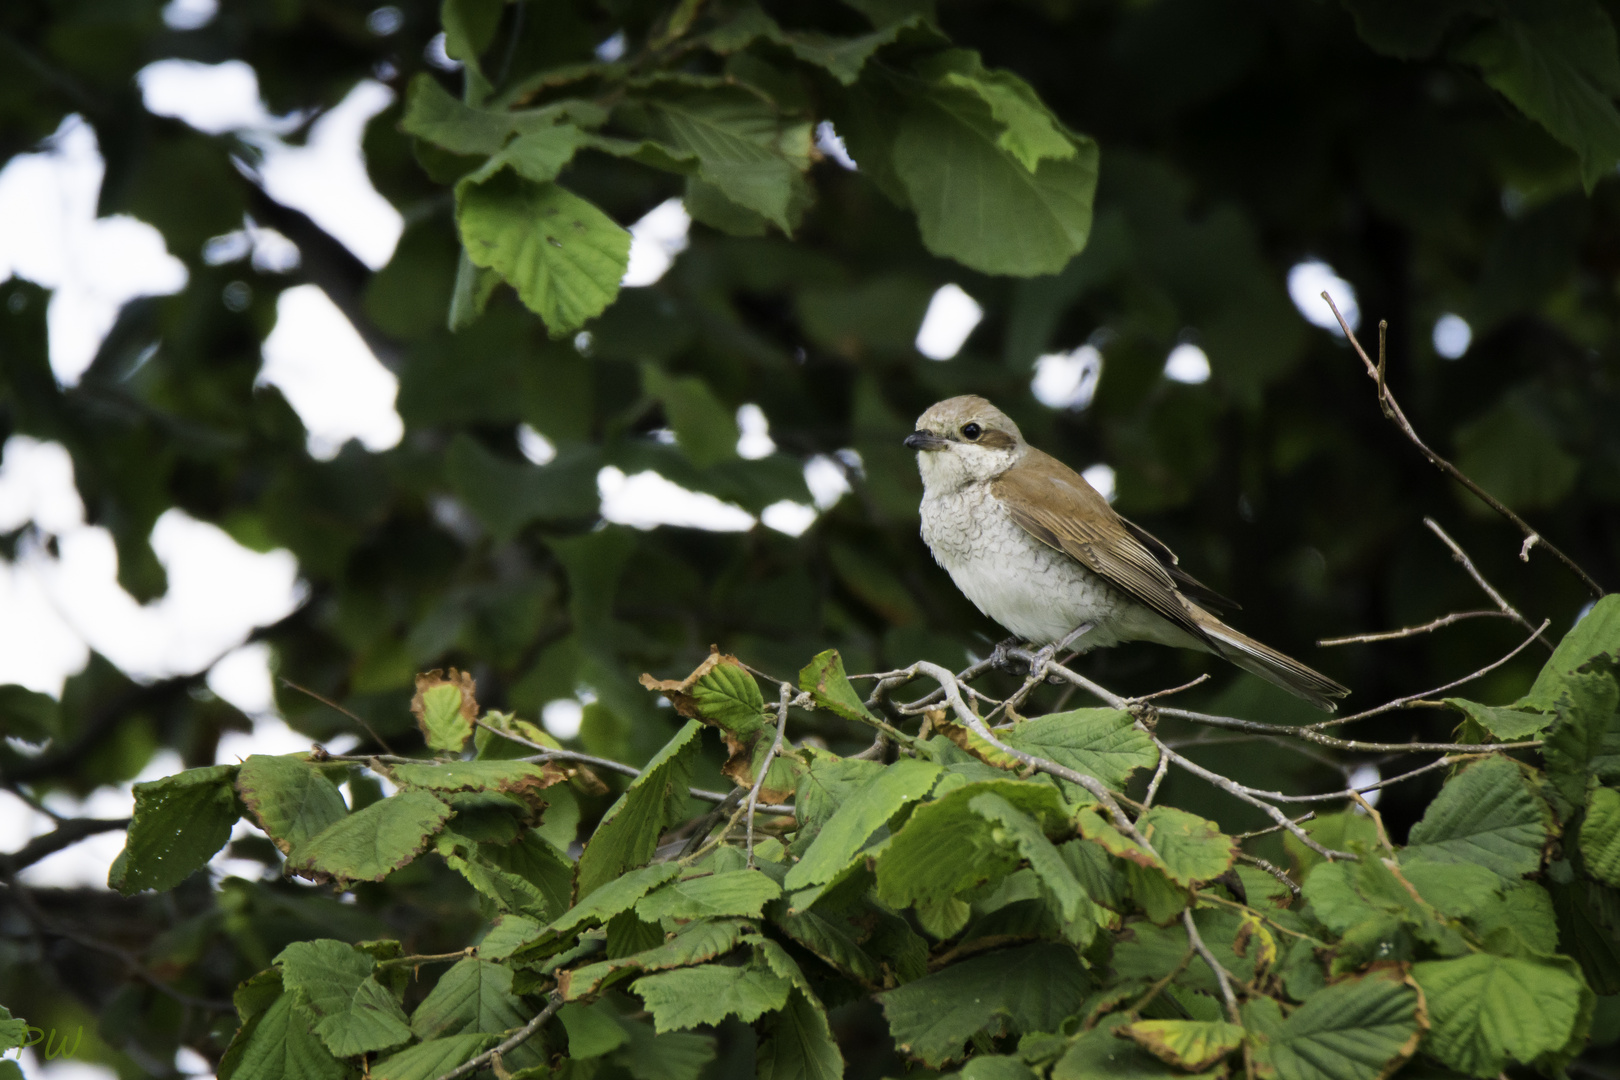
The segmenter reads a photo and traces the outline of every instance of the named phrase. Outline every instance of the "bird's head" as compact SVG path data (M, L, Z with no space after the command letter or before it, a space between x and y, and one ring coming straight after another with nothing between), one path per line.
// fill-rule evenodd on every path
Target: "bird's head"
M989 481L1019 462L1027 448L1018 427L1011 419L982 397L965 395L938 402L918 417L915 431L904 440L906 446L918 451L919 467L925 487L928 491L950 491L970 483Z

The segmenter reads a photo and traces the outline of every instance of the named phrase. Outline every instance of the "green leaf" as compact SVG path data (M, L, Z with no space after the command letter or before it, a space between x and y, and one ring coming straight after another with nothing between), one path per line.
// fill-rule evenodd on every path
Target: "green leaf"
M472 697L470 677L460 677L452 668L448 682L436 671L417 677L417 692L411 706L429 749L460 753L473 732L477 709Z
M861 944L860 936L867 931L859 931L840 915L831 917L812 910L774 916L773 921L782 931L804 948L833 967L868 985L881 985L884 976L879 964Z
M1165 1062L1193 1072L1200 1072L1213 1066L1241 1045L1244 1035L1243 1027L1223 1021L1169 1020L1143 1020L1125 1025L1118 1031Z
M1553 899L1545 888L1533 882L1525 882L1502 891L1499 895L1489 895L1465 918L1481 939L1488 941L1503 931L1510 931L1525 947L1517 952L1549 955L1559 950L1559 933ZM1583 952L1572 941L1570 951L1578 956ZM1493 947L1489 951L1501 953L1512 952Z
M654 1018L655 1028L659 1033L707 1024L719 1024L725 1017L734 1015L745 1022L752 1022L765 1013L781 1009L786 1002L791 983L762 968L710 964L644 976L633 983L631 989L641 997Z
M759 1080L840 1080L845 1074L845 1062L833 1037L824 1008L807 990L796 988L790 992L785 1006L766 1022L766 1032L756 1052L756 1069Z
M1585 800L1592 779L1611 784L1620 782L1620 685L1608 670L1567 674L1561 678L1555 706L1556 721L1547 735L1543 749L1551 792L1565 817Z
M290 944L275 959L281 967L284 987L307 1003L317 1020L313 1029L334 1056L342 1058L389 1049L409 1040L413 1034L401 1007L373 976L375 962L371 956L342 942L324 939Z
M1588 192L1620 162L1620 117L1613 100L1620 91L1620 67L1614 26L1603 9L1591 0L1542 0L1538 4L1513 7L1510 13L1491 21L1457 49L1458 57L1479 67L1486 81L1581 158L1583 176Z
M699 745L700 721L688 721L650 762L604 815L579 858L576 870L576 895L581 899L633 868L649 861L656 848L658 837L686 801L693 758Z
M1402 879L1418 891L1423 900L1447 917L1461 918L1474 914L1480 906L1493 901L1502 890L1503 881L1487 868L1473 863L1435 863L1415 858L1403 862L1400 867Z
M997 139L997 146L1013 156L1029 172L1034 173L1043 159L1068 160L1078 157L1078 149L1027 83L1009 72L988 70L983 67L976 52L964 49L951 49L935 55L919 65L919 72L937 80L943 85L970 91L989 106L993 119L1004 128Z
M430 75L424 72L414 76L408 86L405 113L400 125L402 130L457 154L468 155L497 153L513 129L512 119L508 115L468 106L452 96Z
M1418 994L1397 971L1384 970L1337 982L1312 995L1278 1025L1265 1025L1264 1035L1255 1039L1255 1060L1260 1075L1278 1080L1376 1080L1388 1076L1416 1050L1423 1027ZM1245 1023L1252 1028L1258 1026L1250 1022L1251 1009L1245 1011Z
M591 203L552 183L536 185L504 171L482 183L458 187L458 221L465 250L475 265L496 269L514 286L523 302L541 317L554 338L575 332L616 298L628 261L630 235Z
M1016 1057L980 1054L970 1058L959 1073L964 1080L1035 1080L1036 1074L1026 1065Z
M896 75L861 80L846 111L833 117L863 169L886 191L913 207L927 249L983 272L1027 276L1057 273L1084 247L1090 233L1098 154L1094 141L1065 132L1013 77L981 70L979 76L946 70L939 80ZM1073 153L1061 156L1054 139L1068 141Z
M721 916L741 916L758 917L764 904L781 896L781 887L761 871L747 869L674 881L645 896L635 906L636 913L645 921L656 922L664 918L685 920Z
M1445 703L1468 716L1497 739L1501 741L1516 741L1532 737L1550 725L1553 718L1543 713L1516 708L1487 706L1461 698L1445 698Z
M1456 959L1420 962L1412 966L1412 976L1423 991L1432 1027L1422 1049L1453 1069L1477 1077L1495 1076L1511 1061L1527 1064L1564 1046L1573 1029L1580 1010L1583 987L1578 978L1554 963L1479 953Z
M410 1020L411 1030L424 1039L456 1034L487 1033L498 1034L523 1025L529 1018L520 999L512 993L513 968L484 959L470 957L458 961L445 972L427 996L415 1009Z
M554 766L507 760L477 760L393 765L390 770L396 783L403 786L450 792L483 791L502 792L526 796L565 779L565 775Z
M498 541L510 541L529 523L585 520L595 516L601 505L596 479L602 463L599 451L593 447L564 447L550 463L540 466L499 457L463 430L454 435L445 454L445 474L451 488Z
M28 1037L28 1025L25 1020L16 1017L4 1006L0 1006L0 1054L25 1044Z
M1094 777L1111 788L1122 788L1136 769L1153 769L1158 764L1158 751L1149 734L1136 728L1134 718L1122 710L1087 708L1052 714L1020 722L1002 737L1008 745Z
M1578 961L1587 980L1598 994L1609 995L1620 994L1620 890L1572 875L1568 863L1554 865L1562 870L1565 881L1551 881L1548 888L1557 920L1557 938Z
M1554 711L1567 688L1564 681L1599 656L1620 659L1620 594L1610 594L1598 600L1591 610L1559 642L1529 691L1516 705L1546 712Z
M1130 1040L1116 1037L1116 1032L1131 1020L1127 1014L1117 1013L1102 1018L1096 1027L1079 1035L1052 1067L1051 1080L1170 1080L1187 1075L1163 1063Z
M605 923L615 915L632 908L641 897L665 882L679 876L681 872L680 864L665 862L630 871L607 882L583 898L575 905L552 923L549 929L558 934L569 934L590 922Z
M799 862L790 869L784 882L785 889L796 890L830 881L847 866L879 829L904 806L926 795L941 775L939 767L915 758L902 758L884 770L846 798L825 824Z
M523 916L508 913L498 916L490 930L478 944L478 955L484 959L499 960L508 958L519 948L539 938L543 930L543 925L535 920Z
M148 888L161 891L173 888L203 866L229 841L231 830L241 813L232 783L239 767L232 765L215 765L186 771L159 780L134 784L135 809L124 850L109 872L109 885L127 897Z
M1606 787L1597 787L1588 799L1586 814L1580 830L1581 855L1588 873L1607 884L1620 886L1620 791Z
M695 921L682 928L673 938L654 948L617 958L590 964L559 975L559 989L566 999L573 1000L593 994L610 978L623 970L654 971L687 966L714 959L732 950L741 941L747 925L736 920Z
M882 773L886 766L878 762L818 755L814 757L797 784L795 798L795 815L802 829L818 830L848 797Z
M242 1047L228 1076L223 1062L221 1069L222 1080L340 1080L348 1075L348 1069L332 1055L313 1033L301 1012L293 1006L293 995L282 993L261 1013L244 1026Z
M671 377L653 364L643 365L643 386L647 394L661 402L679 447L698 468L705 468L737 457L738 428L733 413L723 406L702 379L696 376Z
M1103 920L1068 863L1048 838L1037 821L991 790L973 797L969 803L974 812L999 826L995 840L1012 844L1039 878L1065 928L1068 940L1082 948L1089 944L1096 928Z
M1446 784L1409 835L1409 845L1400 855L1401 860L1422 859L1437 862L1470 862L1485 866L1511 882L1539 868L1548 835L1546 810L1518 765L1509 758L1494 756L1470 766Z
M583 1060L601 1056L614 1050L627 1043L630 1037L606 1003L585 1004L570 1002L559 1009L557 1015L568 1036L568 1057L574 1060Z
M380 881L393 871L411 862L428 844L452 813L451 807L428 791L408 788L379 801L331 825L291 850L286 864L290 872L318 881L334 879L341 882Z
M634 1080L698 1080L715 1056L715 1041L712 1037L681 1032L656 1035L647 1023L621 1021L630 1039L628 1044L613 1054L609 1061L625 1068Z
M593 142L592 137L574 125L563 123L526 132L513 140L488 159L484 165L460 182L468 184L481 184L501 170L508 168L525 179L539 183L552 181L572 159L579 148Z
M898 1046L933 1069L961 1056L970 1037L983 1030L995 1036L1010 1032L1026 1033L1057 1030L1061 1021L1078 1009L1090 985L1075 951L1049 942L1028 945L967 959L878 996Z
M664 85L643 104L663 141L698 157L700 177L720 190L726 199L769 220L785 232L792 232L793 218L790 209L804 183L800 174L809 168L812 141L809 123L781 118L766 101L739 86L701 89Z
M1226 872L1235 861L1237 850L1236 842L1224 834L1215 823L1180 810L1165 806L1155 806L1137 821L1137 827L1161 858L1166 875L1182 886L1210 880Z
M434 1080L474 1057L498 1041L498 1036L491 1034L470 1033L427 1040L398 1052L370 1067L370 1076L376 1080Z
M348 809L339 790L319 768L300 756L251 755L241 764L235 787L248 811L284 854L300 843L347 815Z
M696 681L689 690L703 716L740 738L747 738L762 726L763 697L753 675L736 663L719 663Z
M817 707L824 708L845 719L860 722L870 722L877 719L867 708L848 680L841 657L837 650L826 650L816 656L799 674L799 688L811 695Z

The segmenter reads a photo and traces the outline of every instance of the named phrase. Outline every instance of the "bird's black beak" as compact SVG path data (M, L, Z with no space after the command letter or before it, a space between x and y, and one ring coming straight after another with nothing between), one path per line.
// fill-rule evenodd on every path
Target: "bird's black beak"
M938 450L948 445L948 440L929 432L919 430L915 431L904 440L904 445L909 448L920 451L931 451Z

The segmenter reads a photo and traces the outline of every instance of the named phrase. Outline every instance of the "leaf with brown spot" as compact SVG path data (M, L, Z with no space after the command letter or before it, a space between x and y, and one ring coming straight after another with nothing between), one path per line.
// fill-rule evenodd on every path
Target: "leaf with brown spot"
M459 753L472 734L478 713L474 680L469 673L450 668L448 675L437 669L415 676L416 691L410 706L429 748Z
M455 761L438 764L410 764L393 766L391 770L394 779L399 785L451 792L478 791L496 791L512 794L532 806L543 807L546 801L537 793L567 779L566 771L551 763L532 763L520 761L479 760L475 761Z
M286 865L290 872L315 881L380 881L419 855L452 814L452 808L429 791L417 788L402 790L336 822L291 850Z
M641 676L641 686L667 696L680 715L705 722L739 738L746 739L755 734L764 726L764 701L755 678L735 656L720 653L712 644L710 655L686 678L679 680L659 680L646 673Z
M1214 1065L1241 1045L1244 1034L1243 1027L1223 1021L1165 1020L1147 1020L1127 1024L1115 1030L1117 1036L1131 1039L1161 1060L1192 1072L1200 1072Z

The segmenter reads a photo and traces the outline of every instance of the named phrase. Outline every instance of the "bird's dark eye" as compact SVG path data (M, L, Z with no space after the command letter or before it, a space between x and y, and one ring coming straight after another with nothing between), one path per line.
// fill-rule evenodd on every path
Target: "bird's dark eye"
M982 433L982 429L980 425L976 423L967 423L961 430L962 435L970 441L978 439Z

